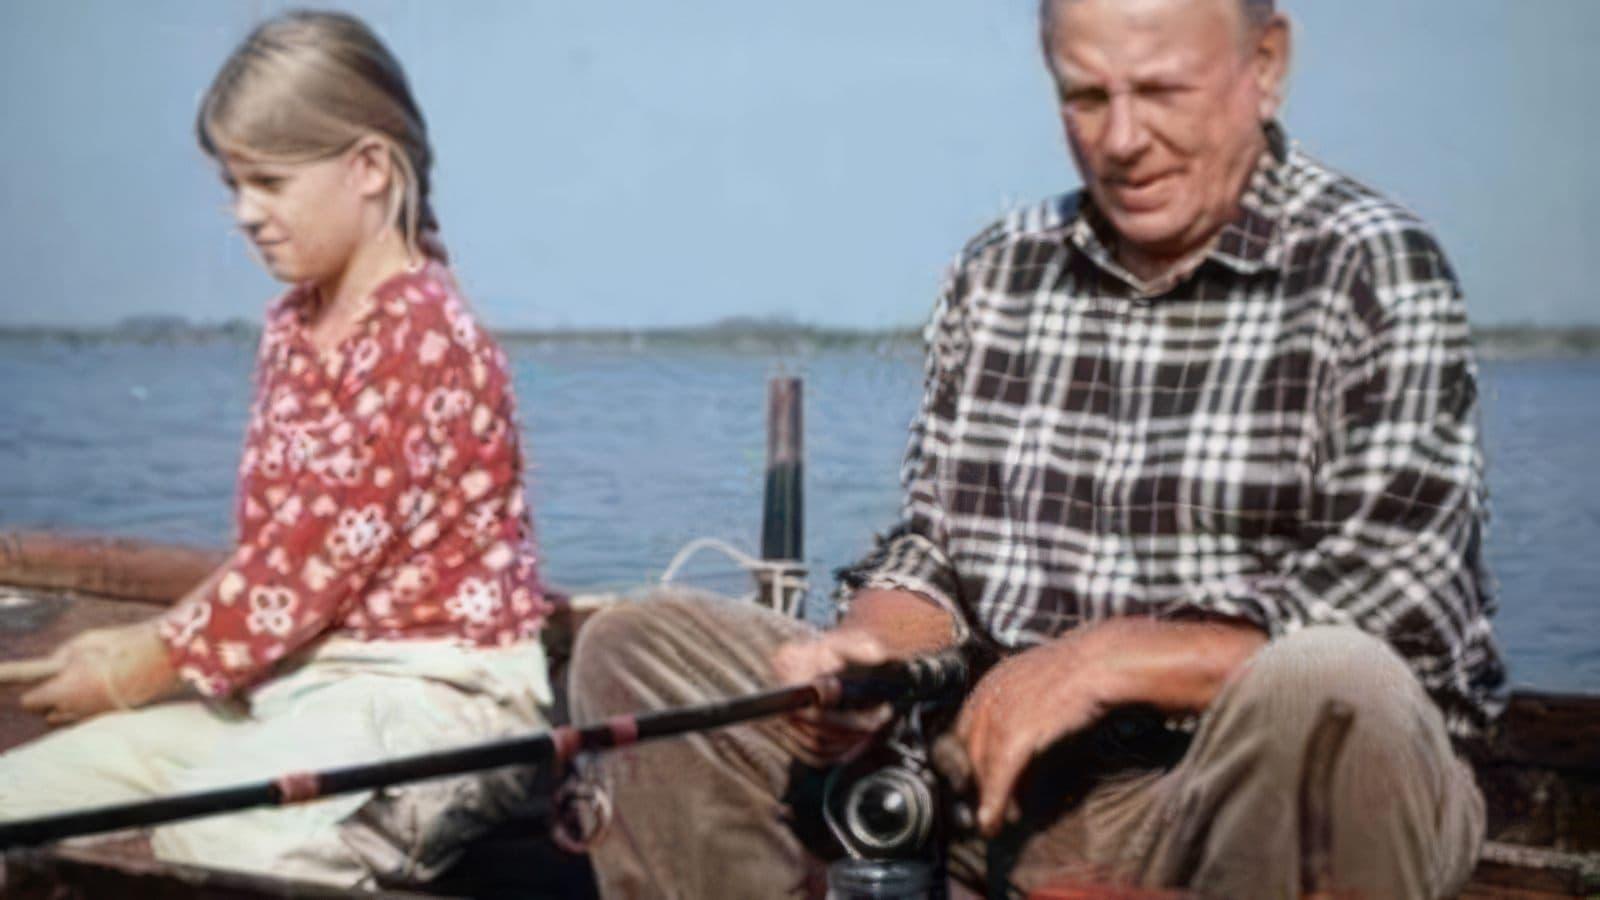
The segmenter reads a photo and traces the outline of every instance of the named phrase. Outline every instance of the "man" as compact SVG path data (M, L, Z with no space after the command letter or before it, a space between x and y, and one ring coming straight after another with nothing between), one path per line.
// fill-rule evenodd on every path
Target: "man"
M1490 635L1479 539L1484 507L1475 416L1474 368L1458 286L1438 246L1414 216L1290 147L1274 120L1289 57L1289 27L1269 0L1044 0L1043 46L1084 190L1012 216L975 238L953 267L929 328L926 389L905 460L906 516L867 559L841 574L851 597L839 626L817 637L757 611L681 596L622 610L589 625L573 673L579 718L697 700L965 642L1002 655L965 701L955 729L977 787L979 835L956 835L951 868L964 881L1032 887L1068 872L1194 890L1209 896L1296 896L1302 881L1297 794L1308 737L1326 700L1341 699L1357 712L1331 783L1329 871L1334 886L1374 897L1433 897L1456 891L1471 872L1484 827L1482 796L1450 742L1485 725L1504 674ZM800 891L813 860L779 819L808 813L779 804L793 763L834 759L861 739L845 720L775 722L629 753L601 764L626 828L594 853L607 893L620 896L769 896ZM1154 707L1172 727L1129 727L1117 710Z

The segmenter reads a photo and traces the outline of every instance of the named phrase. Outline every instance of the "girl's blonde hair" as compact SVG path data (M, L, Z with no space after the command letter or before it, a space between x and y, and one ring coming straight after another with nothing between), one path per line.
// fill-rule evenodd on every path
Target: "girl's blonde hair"
M400 64L368 26L353 16L333 12L295 11L269 20L256 27L226 60L201 101L195 128L201 148L214 159L226 154L282 163L306 162L337 155L371 134L387 144L394 174L390 188L390 215L413 253L445 259L438 224L429 199L432 156L425 123Z

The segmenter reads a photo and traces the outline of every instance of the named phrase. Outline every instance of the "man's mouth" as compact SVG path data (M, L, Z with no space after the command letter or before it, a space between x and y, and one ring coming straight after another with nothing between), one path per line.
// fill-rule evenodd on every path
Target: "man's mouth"
M1177 173L1170 171L1134 177L1119 177L1106 180L1110 191L1121 206L1134 210L1154 208L1163 198L1159 195Z

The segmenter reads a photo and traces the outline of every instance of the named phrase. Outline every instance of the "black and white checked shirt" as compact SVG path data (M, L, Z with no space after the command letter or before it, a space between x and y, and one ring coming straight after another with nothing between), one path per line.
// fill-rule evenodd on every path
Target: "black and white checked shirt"
M1249 620L1276 637L1315 623L1352 624L1384 639L1406 658L1457 734L1476 734L1493 714L1504 673L1487 620L1493 609L1480 545L1486 513L1476 405L1476 370L1462 298L1454 275L1433 236L1413 214L1289 147L1275 126L1268 126L1270 148L1246 189L1240 210L1197 269L1169 284L1143 284L1113 259L1109 227L1083 193L1070 194L1013 214L973 239L950 271L928 328L925 390L902 469L906 497L901 521L864 560L839 572L844 594L865 586L916 590L953 611L974 635L1010 649L1029 648L1082 623L1118 616L1225 617Z

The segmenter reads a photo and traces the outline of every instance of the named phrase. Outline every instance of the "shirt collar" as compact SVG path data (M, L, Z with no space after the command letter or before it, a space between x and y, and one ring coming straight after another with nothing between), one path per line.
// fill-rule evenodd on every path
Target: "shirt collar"
M1282 261L1281 237L1291 151L1289 142L1281 126L1274 120L1263 124L1267 145L1240 199L1238 212L1218 233L1203 260L1217 262L1241 274L1253 274L1269 268L1280 268ZM1114 242L1110 224L1084 190L1079 214L1068 228L1068 239L1097 265L1146 294L1162 293L1192 275L1194 268L1155 283L1141 282L1116 261L1111 248Z
M1263 125L1267 146L1241 198L1239 213L1221 230L1208 257L1247 275L1268 268L1278 268L1281 264L1281 246L1282 220L1286 203L1286 190L1289 144L1282 128L1275 120Z
M284 364L289 353L297 349L305 353L308 359L320 361L325 373L333 378L343 369L344 350L357 336L371 335L378 329L382 320L377 314L384 303L409 286L431 280L440 280L446 271L441 263L429 260L417 268L404 270L384 280L362 297L349 335L326 354L319 354L314 348L308 333L309 323L319 301L316 288L308 284L298 284L281 296L267 316L266 336L273 342L279 363Z

